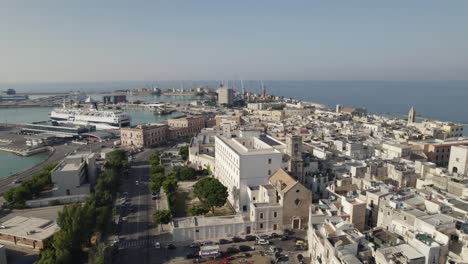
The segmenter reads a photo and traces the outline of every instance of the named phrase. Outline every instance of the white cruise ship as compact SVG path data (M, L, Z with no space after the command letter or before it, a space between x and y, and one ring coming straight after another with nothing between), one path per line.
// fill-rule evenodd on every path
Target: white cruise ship
M130 126L131 117L126 113L121 111L107 110L98 110L95 104L91 104L93 105L88 109L70 109L65 107L61 108L55 108L50 114L50 119L56 121L60 123L71 123L81 125L92 125L96 126L96 129L104 130L107 129L118 129L126 126Z

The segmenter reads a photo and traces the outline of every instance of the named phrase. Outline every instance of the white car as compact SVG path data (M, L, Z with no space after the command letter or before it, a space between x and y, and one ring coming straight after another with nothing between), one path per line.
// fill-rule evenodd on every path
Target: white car
M155 242L155 247L156 249L160 249L161 247L161 246L160 242Z
M136 185L139 185L139 181L137 179L135 182Z
M259 239L257 239L256 243L260 245L268 245L270 244L269 240L261 238Z

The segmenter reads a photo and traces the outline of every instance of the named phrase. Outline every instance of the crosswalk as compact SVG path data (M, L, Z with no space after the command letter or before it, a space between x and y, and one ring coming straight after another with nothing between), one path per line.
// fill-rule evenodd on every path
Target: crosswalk
M118 245L120 250L124 249L133 248L144 247L150 245L150 246L154 246L157 241L155 238L151 238L153 239L137 239L125 240L121 240Z

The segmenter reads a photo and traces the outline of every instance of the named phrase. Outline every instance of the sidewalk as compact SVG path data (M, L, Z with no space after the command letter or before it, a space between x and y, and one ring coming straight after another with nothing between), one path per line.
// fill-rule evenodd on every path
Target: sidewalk
M167 200L167 196L164 191L161 190L159 199L154 200L155 210L170 210ZM172 225L170 224L166 224L162 225L162 232L160 226L156 227L156 235L158 235L166 233L171 232L172 228Z

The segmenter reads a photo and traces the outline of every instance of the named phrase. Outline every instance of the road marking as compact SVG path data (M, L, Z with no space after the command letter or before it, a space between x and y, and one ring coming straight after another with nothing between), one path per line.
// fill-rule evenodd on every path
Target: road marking
M139 232L140 215L140 214L141 196L140 192L141 188L137 187L138 189L138 203L137 220L137 235ZM141 174L138 174L138 178L140 182L141 180Z

